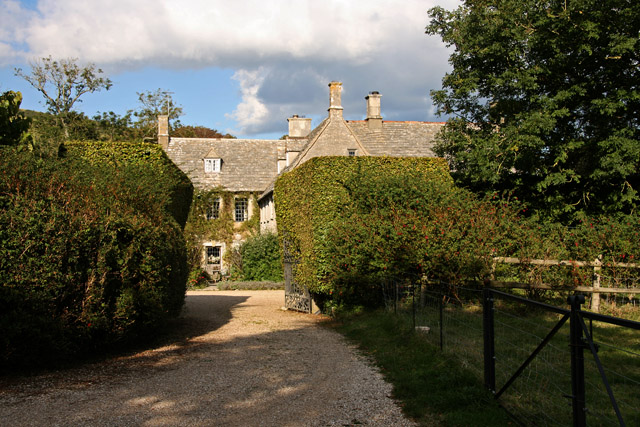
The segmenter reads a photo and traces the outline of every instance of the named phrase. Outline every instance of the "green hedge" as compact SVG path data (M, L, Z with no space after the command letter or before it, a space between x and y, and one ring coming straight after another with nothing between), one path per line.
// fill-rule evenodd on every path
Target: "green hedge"
M281 251L278 240L276 235L272 233L264 233L256 236L249 237L239 248L242 263L240 272L241 280L246 281L264 281L281 282L283 279L283 271Z
M132 188L132 192L122 192L115 197L138 210L151 212L159 202L167 212L184 228L188 217L194 190L190 180L168 157L159 145L148 143L105 142L90 141L73 141L64 143L63 150L66 156L77 159L100 168L114 168L120 172L116 178L123 187ZM99 176L89 176L90 180L100 179ZM153 206L147 205L151 199ZM138 194L141 190L146 194Z
M158 329L168 317L178 315L183 304L187 278L186 247L180 224L168 213L173 203L168 189L184 188L182 177L169 169L173 166L158 156L159 167L149 162L146 173L138 173L146 166L137 160L129 163L119 156L115 146L110 150L113 162L87 161L80 147L89 145L80 144L71 146L69 158L43 160L5 150L0 165L0 359L2 366L38 364L42 366L144 337ZM138 150L156 151L146 145L142 147L124 147L123 152Z
M334 291L335 283L330 277L333 273L333 266L336 262L329 248L329 243L327 239L337 220L352 208L349 185L357 187L358 177L363 174L382 176L399 176L408 172L427 181L437 181L447 185L453 185L446 162L442 159L436 158L348 157L320 157L311 159L294 170L279 177L275 184L274 197L278 221L278 233L281 238L286 239L291 250L297 253L299 260L295 272L297 281L316 295L326 295Z
M640 270L614 267L615 262L636 262L640 256L639 221L638 215L591 219L571 228L524 217L524 209L517 200L495 196L480 199L468 191L454 186L441 159L341 158L315 158L277 180L274 194L278 218L279 235L299 259L294 272L297 281L311 291L318 304L375 305L381 302L380 284L387 281L427 280L455 285L483 282L494 275L494 256L522 258L593 261L598 255L603 257L605 273L621 283L637 282ZM497 265L497 279L532 284L551 284L555 289L569 291L576 286L590 286L593 270L572 265L558 267L522 265L512 266Z

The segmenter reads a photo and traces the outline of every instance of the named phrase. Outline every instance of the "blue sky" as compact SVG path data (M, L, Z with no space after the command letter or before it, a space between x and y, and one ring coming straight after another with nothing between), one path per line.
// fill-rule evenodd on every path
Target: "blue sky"
M113 0L109 1L83 0L0 0L0 91L18 90L23 93L23 108L45 111L41 95L13 73L16 66L28 70L30 61L50 55L54 58L76 58L80 64L95 63L114 82L111 90L85 95L75 109L92 116L98 112L113 111L120 114L137 107L137 92L167 90L184 109L183 124L201 125L248 138L276 138L287 133L287 117L296 114L312 118L315 126L326 116L328 105L328 83L334 80L343 82L343 103L345 118L357 120L365 116L365 95L374 90L382 93L382 115L387 120L441 121L430 102L429 91L440 87L441 78L448 69L447 59L449 53L439 38L425 35L423 30L428 23L427 10L437 4L451 10L459 1L447 0L323 0L241 0L234 2L214 0Z

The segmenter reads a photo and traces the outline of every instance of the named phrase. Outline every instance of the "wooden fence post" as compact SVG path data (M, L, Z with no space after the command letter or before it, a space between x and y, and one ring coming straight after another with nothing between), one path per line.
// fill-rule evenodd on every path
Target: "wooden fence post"
M599 312L600 302L600 294L599 290L601 282L601 278L600 274L602 262L602 255L599 255L594 262L592 282L593 291L591 295L591 310L597 313Z

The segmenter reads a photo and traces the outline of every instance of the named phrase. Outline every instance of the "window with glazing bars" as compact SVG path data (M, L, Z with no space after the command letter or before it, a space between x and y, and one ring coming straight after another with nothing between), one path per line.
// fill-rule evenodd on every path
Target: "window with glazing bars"
M213 267L214 270L219 269L221 264L221 246L206 246L207 264Z
M248 219L248 198L236 198L235 201L235 222L242 222Z
M210 205L206 212L206 216L207 220L212 220L217 219L219 218L220 210L220 199L218 198L213 200L211 206Z

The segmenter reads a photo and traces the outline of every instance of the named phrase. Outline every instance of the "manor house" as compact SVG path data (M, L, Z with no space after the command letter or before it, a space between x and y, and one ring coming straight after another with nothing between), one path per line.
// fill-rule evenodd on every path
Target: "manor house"
M357 121L344 120L341 99L342 83L332 81L329 85L329 107L327 117L315 128L311 129L311 119L294 115L288 119L289 130L287 137L277 140L202 138L179 138L169 137L168 116L159 116L159 133L158 140L170 159L192 180L195 188L202 190L220 188L231 194L231 198L214 200L206 215L207 219L217 220L224 208L230 212L236 232L231 241L203 241L203 266L210 272L228 273L223 257L229 245L237 245L247 237L241 226L255 215L259 215L260 231L277 231L275 209L273 198L273 186L278 175L292 169L313 157L324 156L381 156L404 157L435 157L432 150L435 136L444 124L440 122L386 121L381 117L381 95L377 92L370 92L366 97L366 119ZM224 206L225 200L232 206Z

